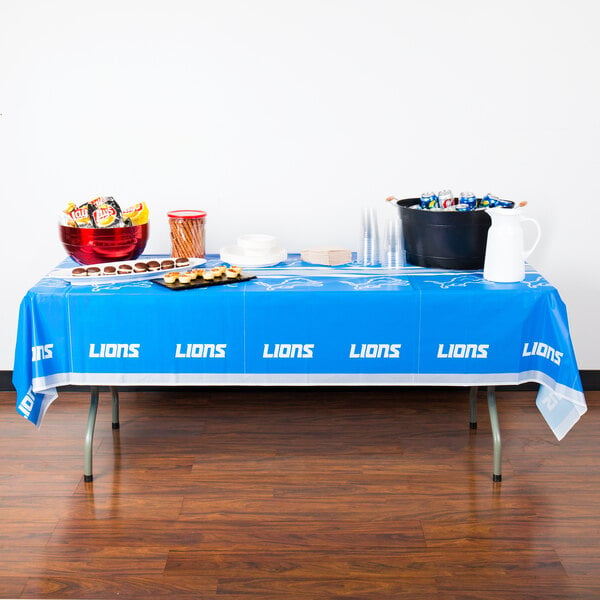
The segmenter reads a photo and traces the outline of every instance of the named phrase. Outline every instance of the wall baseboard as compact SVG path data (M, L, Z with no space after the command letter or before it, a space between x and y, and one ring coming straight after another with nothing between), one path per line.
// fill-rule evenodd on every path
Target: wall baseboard
M15 391L15 389L12 383L12 371L0 371L0 392Z
M580 371L580 374L584 391L596 391L600 390L600 370L586 370L584 371ZM12 383L12 371L0 371L0 392L15 391L15 389ZM537 384L527 383L517 387L518 389L525 390L533 390L537 389ZM69 387L65 389L89 390L89 387ZM162 389L158 387L149 388L146 387L137 389ZM502 389L512 389L509 387L502 387Z
M600 370L587 370L585 371L580 371L580 374L584 391L596 391L600 390Z

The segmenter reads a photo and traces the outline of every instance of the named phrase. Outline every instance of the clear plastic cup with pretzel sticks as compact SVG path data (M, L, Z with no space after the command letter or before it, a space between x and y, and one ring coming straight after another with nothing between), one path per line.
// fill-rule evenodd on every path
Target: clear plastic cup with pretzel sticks
M205 226L206 212L199 210L177 210L172 211L167 214L169 220L171 247L171 257L205 258Z

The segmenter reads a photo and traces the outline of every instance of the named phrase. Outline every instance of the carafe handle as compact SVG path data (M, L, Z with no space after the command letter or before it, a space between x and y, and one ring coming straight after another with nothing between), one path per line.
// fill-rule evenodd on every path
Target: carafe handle
M528 217L522 217L521 222L528 222L526 221L533 222L537 230L537 235L535 240L531 247L523 252L523 259L527 259L534 250L538 244L540 240L541 236L541 228L539 224L535 219Z

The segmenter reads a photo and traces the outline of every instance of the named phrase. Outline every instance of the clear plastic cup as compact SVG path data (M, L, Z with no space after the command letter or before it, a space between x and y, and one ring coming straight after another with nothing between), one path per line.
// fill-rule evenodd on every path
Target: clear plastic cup
M365 266L375 266L380 265L379 232L377 214L374 208L370 207L365 207L362 212L361 227L361 236L358 251L358 263Z
M167 214L169 220L171 247L171 257L201 258L205 258L205 224L206 212L198 210L176 210Z
M390 219L387 224L383 261L384 266L388 268L399 268L405 266L404 247L402 233L401 221L399 217L395 217Z

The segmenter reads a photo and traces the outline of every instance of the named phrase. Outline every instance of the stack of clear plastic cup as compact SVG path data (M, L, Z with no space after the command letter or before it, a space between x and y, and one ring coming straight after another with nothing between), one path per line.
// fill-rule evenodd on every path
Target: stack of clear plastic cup
M377 218L377 214L374 208L370 207L365 207L362 212L361 227L361 235L358 253L358 263L365 266L375 266L380 265L379 231Z
M404 243L403 245L402 226L401 219L397 216L390 219L387 224L383 260L383 265L388 268L399 268L405 266Z

